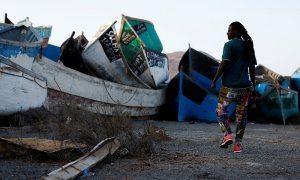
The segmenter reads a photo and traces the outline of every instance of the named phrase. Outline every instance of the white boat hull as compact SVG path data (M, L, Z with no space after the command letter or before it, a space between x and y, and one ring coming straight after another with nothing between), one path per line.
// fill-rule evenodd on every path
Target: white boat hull
M22 72L0 63L0 100L1 98L0 105L0 115L9 115L14 113L27 111L27 110L40 107L44 104L47 94L46 81L42 81Z
M148 87L146 84L133 78L132 76L126 73L126 69L124 64L122 58L121 52L117 43L117 36L114 24L117 22L115 22L109 26L105 25L100 27L99 31L97 33L91 41L87 45L82 53L82 56L85 63L93 73L102 78L106 80L112 81L118 83L131 86L144 88Z
M82 54L82 56L85 62L92 71L92 72L105 79L122 84L137 87L145 87L147 86L143 84L132 78L132 76L126 73L126 68L121 58L117 59L112 62L110 62L103 49L103 48L100 43L97 38L97 40L90 44L88 44L85 50Z
M159 109L165 102L165 89L161 89L157 90L132 87L108 81L95 77L89 76L64 66L62 64L56 63L43 57L43 59L33 64L33 71L38 74L43 76L47 79L48 89L48 97L45 106L49 109L54 108L60 104L70 103L68 101L74 101L77 106L89 111L107 115L115 115L116 110L121 113L125 113L130 116L140 116L153 115L158 113Z

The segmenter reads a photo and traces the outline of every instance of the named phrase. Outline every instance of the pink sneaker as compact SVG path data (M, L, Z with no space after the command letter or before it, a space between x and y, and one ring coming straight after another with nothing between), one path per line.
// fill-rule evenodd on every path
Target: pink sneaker
M241 153L242 152L241 145L239 145L235 144L234 147L234 153Z
M228 145L231 145L233 143L232 136L231 134L226 134L228 135L224 136L223 141L220 146L222 148L228 148Z

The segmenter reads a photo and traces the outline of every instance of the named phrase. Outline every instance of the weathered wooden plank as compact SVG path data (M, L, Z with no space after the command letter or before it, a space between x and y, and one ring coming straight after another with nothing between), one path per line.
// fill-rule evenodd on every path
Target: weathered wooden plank
M107 155L112 154L120 147L120 142L115 138L109 138L102 141L93 148L90 152L78 159L65 165L58 169L51 172L46 176L41 178L46 180L71 179L75 178L76 177L84 171L85 169L93 167L95 164L104 159Z

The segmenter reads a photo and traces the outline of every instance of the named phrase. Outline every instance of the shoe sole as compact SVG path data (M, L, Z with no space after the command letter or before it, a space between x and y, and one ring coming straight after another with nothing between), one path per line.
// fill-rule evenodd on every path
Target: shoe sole
M227 147L233 143L233 141L229 139L230 140L228 140L224 142L219 146L222 148L229 148Z
M237 151L234 151L234 153L241 153L243 151L241 150Z

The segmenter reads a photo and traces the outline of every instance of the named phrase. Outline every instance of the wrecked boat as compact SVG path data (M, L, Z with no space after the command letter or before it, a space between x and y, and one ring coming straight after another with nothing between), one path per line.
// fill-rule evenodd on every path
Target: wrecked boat
M41 43L42 48L46 48L48 46L48 42L51 35L52 30L52 26L35 26L37 27L33 27L42 39L42 45ZM20 25L24 25L28 27L28 26L32 26L32 24L28 17L25 19L21 21L20 21L16 24L15 24L8 18L6 12L5 14L4 23L0 23L0 30L7 28L9 28Z
M256 102L257 107L264 118L267 122L281 123L285 124L287 119L299 116L298 115L298 92L293 90L289 88L289 84L287 79L281 75L262 65L258 65L255 69L256 74L256 78L257 84L255 88L258 95Z
M31 25L26 22L22 22L20 23L1 30L0 31L0 54L8 59L9 59L15 63L29 70L31 70L31 69L34 59L38 53L40 49L42 43L42 39L41 38L37 32Z
M184 54L179 63L178 70L182 67L182 71L189 76L194 78L197 82L199 84L207 91L211 91L210 90L211 83L217 70L219 66L219 60L216 59L210 55L202 51L198 51L190 47L189 48ZM216 82L216 93L218 94L221 87L221 78L219 78Z
M112 137L113 138L108 138L102 141L95 146L91 151L87 153L83 156L49 173L45 176L41 178L45 180L62 179L74 179L80 175L81 174L85 174L86 170L87 171L101 161L106 157L115 153L121 146L121 145L120 141L116 138Z
M58 63L50 60L45 56L41 59L34 62L33 71L38 74L43 76L47 79L48 89L48 94L45 106L49 111L57 112L67 106L71 106L76 109L97 113L101 115L123 115L135 117L154 115L158 114L165 103L165 98L166 88L156 89L149 88L141 83L136 81L133 77L129 76L125 77L125 66L118 64L110 64L110 59L123 63L123 61L119 61L120 57L118 47L115 42L110 36L115 34L113 27L114 23L110 26L107 26L99 30L96 36L85 45L83 45L81 40L86 38L81 37L73 38L75 32L62 44ZM100 73L99 66L115 77L122 76L122 83L113 81L108 77ZM81 57L84 56L85 60ZM102 61L107 61L106 63Z
M85 46L88 42L88 41L83 34L83 33L77 37L75 38L74 39L75 32L73 31L71 35L68 39L64 41L60 47L59 61L63 63L65 66L75 70L81 72L85 74L91 75L92 73L84 62L81 54Z
M216 108L217 106L218 98L216 94L212 94L210 90L210 85L213 77L218 67L218 62L213 58L205 53L189 48L185 53L180 61L179 66L180 71L170 82L168 86L167 96L167 100L168 106L175 108L174 112L178 112L177 117L178 121L186 121L191 120L207 122L217 122ZM229 106L228 115L231 116L235 109L235 105L231 104L233 105ZM216 90L218 94L221 84L222 83L218 79L217 84Z
M109 25L105 25L100 27L97 33L89 42L86 46L81 54L83 59L84 63L92 73L103 79L125 85L144 88L148 88L149 86L142 82L137 81L131 75L126 72L126 68L122 59L122 55L117 41L117 34L115 29L115 25L116 21Z
M268 84L264 83L259 83L256 87L257 93L258 91L259 96L256 101L256 104L259 109L261 113L267 121L272 121L275 123L280 123L285 124L287 119L298 116L298 95L297 91L292 90L279 85Z
M58 112L62 109L68 107L96 113L103 115L116 115L114 116L122 115L139 117L137 116L146 116L158 114L161 110L161 106L165 103L165 95L166 89L160 89L156 90L152 89L139 88L120 84L89 75L80 72L65 66L61 63L57 63L44 57L33 64L33 71L38 74L43 76L47 79L48 91L47 99L44 105L47 109L53 112Z
M119 36L120 49L121 49L125 65L131 74L135 77L142 82L146 83L150 88L158 89L160 84L161 84L168 80L169 76L168 69L168 59L166 55L162 53L163 47L157 34L154 27L153 23L149 21L141 19L134 18L122 15L122 21Z
M1 74L0 83L1 96L0 111L0 115L9 115L14 113L26 111L32 108L41 107L45 101L47 93L46 80L42 77L32 72L31 70L33 62L38 53L42 43L42 40L39 35L33 27L23 22L22 23L0 30L0 76Z

